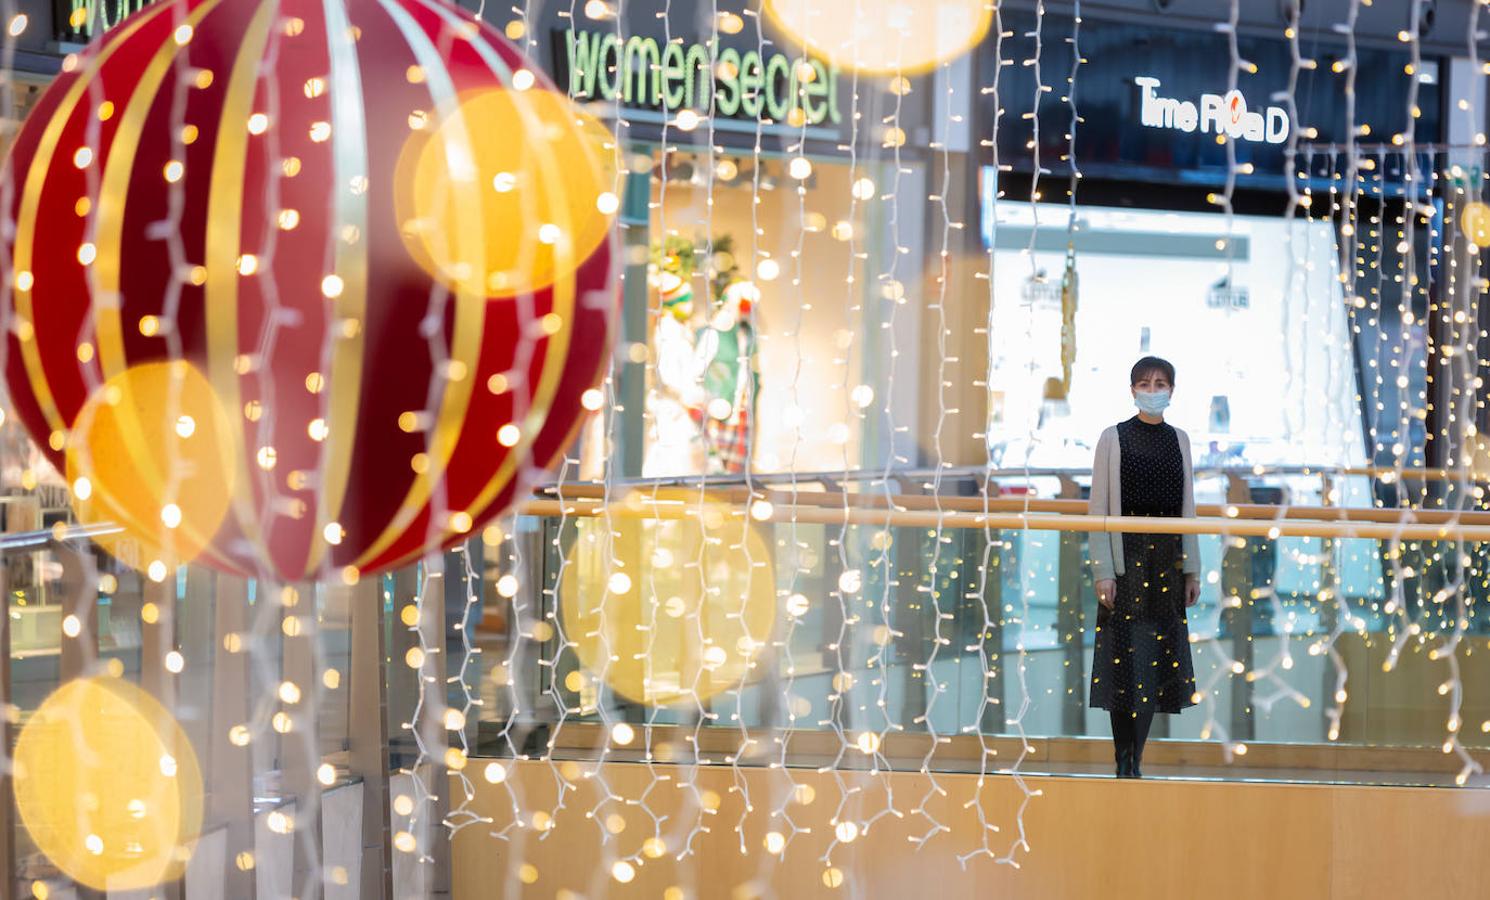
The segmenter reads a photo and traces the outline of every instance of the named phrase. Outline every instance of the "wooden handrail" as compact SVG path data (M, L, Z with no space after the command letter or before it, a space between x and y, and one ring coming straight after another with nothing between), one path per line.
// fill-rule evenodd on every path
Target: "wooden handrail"
M770 508L751 509L751 517L762 522L893 527L1143 533L1285 537L1358 538L1380 540L1429 540L1490 541L1490 526L1481 525L1316 521L1293 519L1264 520L1216 517L1195 518L1125 517L1039 513L994 513L877 508L829 508L809 505L772 503ZM625 501L611 504L595 500L530 500L521 507L522 514L543 517L614 517L681 521L701 514L698 505L672 499L655 503L638 494Z
M981 497L828 492L733 488L711 489L667 488L669 495L684 490L730 505L742 505L755 499L832 509L891 509L903 511L986 512L1019 512L1076 515L1088 515L1088 502L1077 499L1030 499L1002 497L985 499ZM1472 511L1383 509L1259 504L1198 504L1197 517L1255 520L1313 520L1424 525L1490 525L1490 512ZM600 485L567 485L557 495L564 500L605 500L605 488ZM640 485L627 494L647 498L651 491Z
M665 487L696 486L701 483L714 488L749 485L757 487L787 483L806 485L829 483L836 484L891 481L905 482L930 480L937 477L938 469L869 468L842 470L795 472L755 472L750 475L698 475L625 479L615 482L616 486L649 487L655 484ZM1376 466L1303 465L1197 466L1194 470L1198 477L1220 477L1229 476L1282 478L1340 476L1372 477L1391 482L1398 479L1428 481L1464 481L1468 483L1490 483L1490 476L1465 468L1403 468ZM1091 468L951 466L939 469L942 479L953 480L978 479L997 480L1090 477ZM600 487L599 482L570 482L566 487L582 485Z

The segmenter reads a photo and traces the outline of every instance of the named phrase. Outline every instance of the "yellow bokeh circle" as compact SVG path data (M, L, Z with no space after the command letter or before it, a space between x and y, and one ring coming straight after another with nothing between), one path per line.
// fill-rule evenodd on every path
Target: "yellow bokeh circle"
M52 693L30 717L20 732L14 751L16 805L22 821L37 848L71 879L94 889L116 891L140 890L182 876L202 825L202 778L194 752L180 726L155 699L131 683L106 677L71 680Z
M760 525L749 520L744 511L716 501L700 501L697 490L678 489L634 492L621 503L622 510L612 517L581 520L559 593L564 629L586 671L630 701L654 705L676 705L700 701L755 679L760 654L770 644L775 618L776 595L771 552ZM667 518L650 518L654 511Z
M582 111L561 93L536 88L527 90L483 90L463 95L450 111L416 128L402 149L395 174L395 210L406 249L424 270L453 290L476 296L501 296L538 291L568 277L600 246L610 228L614 181L614 136L597 120Z
M1466 238L1479 247L1490 247L1490 206L1481 201L1471 201L1464 206L1460 221Z
M236 472L231 451L230 420L205 376L188 362L178 361L143 364L124 370L92 393L76 417L66 447L66 473L77 518L84 524L117 523L124 531L95 538L103 547L130 566L144 571L157 561L170 568L193 560L211 543L231 504Z
M770 20L796 42L847 70L873 74L906 74L920 72L962 56L980 43L991 26L993 5L984 0L765 0L765 9Z

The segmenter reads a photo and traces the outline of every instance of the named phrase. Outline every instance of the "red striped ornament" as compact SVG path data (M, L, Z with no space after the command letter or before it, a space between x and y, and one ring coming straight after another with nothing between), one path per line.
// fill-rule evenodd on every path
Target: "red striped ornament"
M498 96L527 121L554 105L553 85L492 29L440 0L168 0L140 11L68 63L18 134L5 174L13 228L5 235L4 280L10 295L6 375L16 413L59 469L89 397L136 367L180 360L200 371L224 414L229 509L205 534L199 558L227 571L287 581L390 569L454 543L509 507L517 493L572 442L584 415L580 397L601 378L615 298L608 220L588 244L539 234L539 218L495 221L481 202L411 223L409 155L420 140L437 140L452 174L490 149L477 121L463 131L459 111L473 95ZM493 247L520 260L547 253L554 277L527 284L507 273L474 292L459 260ZM163 472L171 423L147 413L136 436L104 449ZM550 210L575 183L540 152L529 152L525 202ZM614 196L584 198L596 217L615 212Z

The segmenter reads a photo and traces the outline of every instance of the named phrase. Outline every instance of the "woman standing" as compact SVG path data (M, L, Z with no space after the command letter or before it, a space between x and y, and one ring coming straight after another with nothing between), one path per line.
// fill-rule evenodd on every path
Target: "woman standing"
M1186 612L1199 597L1199 553L1195 535L1092 533L1089 545L1098 602L1090 705L1110 712L1118 778L1139 778L1142 753L1155 712L1175 714L1196 702ZM1133 367L1129 383L1139 415L1103 431L1096 448L1089 511L1095 516L1193 517L1195 513L1190 443L1186 434L1163 420L1176 379L1172 364L1156 357L1145 357Z

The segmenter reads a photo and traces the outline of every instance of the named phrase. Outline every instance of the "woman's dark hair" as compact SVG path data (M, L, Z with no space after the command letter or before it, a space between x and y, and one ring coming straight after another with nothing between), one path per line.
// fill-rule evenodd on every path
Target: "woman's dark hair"
M1139 360L1132 369L1130 379L1130 384L1135 384L1144 376L1154 372L1162 373L1172 386L1175 382L1175 370L1173 365L1166 360L1152 356L1148 356Z

